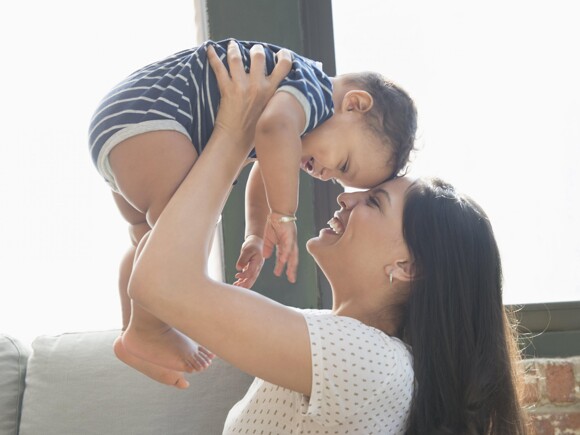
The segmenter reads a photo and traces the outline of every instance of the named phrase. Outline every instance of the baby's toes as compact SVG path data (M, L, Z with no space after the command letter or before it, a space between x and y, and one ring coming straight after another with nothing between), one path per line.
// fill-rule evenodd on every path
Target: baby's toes
M189 362L194 370L198 372L203 370L207 368L211 363L211 358L210 358L204 354L199 353L199 351L196 353L191 355Z
M198 352L208 358L209 358L210 362L215 356L215 354L202 346L198 346Z

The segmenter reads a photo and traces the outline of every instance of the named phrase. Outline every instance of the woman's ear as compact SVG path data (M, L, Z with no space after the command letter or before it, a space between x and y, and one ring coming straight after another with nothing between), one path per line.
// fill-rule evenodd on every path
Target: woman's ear
M407 282L411 280L414 276L415 272L414 263L408 260L398 260L393 264L387 265L384 270L389 280L391 275L394 280Z
M354 111L362 113L368 112L372 108L374 103L373 98L369 92L362 90L349 90L344 96L342 102L342 111Z

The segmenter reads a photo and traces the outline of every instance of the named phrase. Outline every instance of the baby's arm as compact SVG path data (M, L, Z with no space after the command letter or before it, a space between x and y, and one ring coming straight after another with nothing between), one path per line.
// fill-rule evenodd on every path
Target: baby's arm
M294 216L298 205L298 194L301 151L301 135L306 122L304 110L295 97L285 92L277 92L269 102L261 116L256 127L255 146L264 183L266 195L270 211L266 225L264 236L264 255L267 259L272 254L275 244L277 248L277 259L274 273L279 276L287 262L286 275L291 282L295 282L298 254L296 238L296 226L294 221L284 222L279 221L282 216Z
M251 169L246 187L245 196L245 217L246 225L244 242L236 265L238 272L236 275L237 280L233 284L246 288L251 288L256 281L264 262L263 251L263 239L264 231L269 210L265 190L259 165L259 162L255 162Z

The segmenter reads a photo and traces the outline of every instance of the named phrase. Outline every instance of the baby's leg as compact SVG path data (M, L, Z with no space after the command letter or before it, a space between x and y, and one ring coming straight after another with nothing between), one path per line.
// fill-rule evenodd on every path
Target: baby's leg
M118 193L112 192L116 204L121 214L129 224L129 233L131 245L122 259L119 271L119 279L118 283L120 300L121 302L123 331L127 330L131 315L131 301L128 295L128 284L132 271L137 247L142 239L151 229L148 223L145 215L137 210L130 204Z
M120 296L122 313L123 331L126 331L131 317L131 301L127 293L129 280L132 272L137 247L141 240L148 234L151 229L146 219L145 215L138 211L125 200L120 194L113 192L114 199L122 215L129 224L129 230L131 242L131 246L122 259L119 272L119 292ZM127 364L159 382L181 388L187 387L188 383L185 379L182 372L164 368L150 362L137 357L127 351L123 344L122 335L116 339L114 346L114 351L118 358Z
M121 212L130 224L133 246L123 260L119 279L125 330L122 337L115 342L115 352L120 359L156 380L181 387L187 386L181 371L203 370L211 360L211 354L184 335L160 321L137 305L130 306L130 301L126 292L138 243L141 247L146 240L149 231L154 225L169 200L196 160L197 154L191 142L184 136L175 132L163 131L139 135L122 142L113 149L109 157L109 161L120 193L114 196ZM129 323L127 315L132 312Z

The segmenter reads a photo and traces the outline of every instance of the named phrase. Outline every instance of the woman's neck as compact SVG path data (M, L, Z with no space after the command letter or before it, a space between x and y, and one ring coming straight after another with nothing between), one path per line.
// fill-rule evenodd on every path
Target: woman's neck
M350 300L350 302L334 303L332 311L335 315L350 317L358 320L366 325L380 330L390 336L397 336L402 320L402 306L391 306L381 307L381 310L370 311L361 307Z

